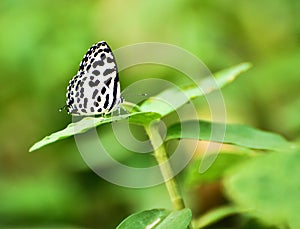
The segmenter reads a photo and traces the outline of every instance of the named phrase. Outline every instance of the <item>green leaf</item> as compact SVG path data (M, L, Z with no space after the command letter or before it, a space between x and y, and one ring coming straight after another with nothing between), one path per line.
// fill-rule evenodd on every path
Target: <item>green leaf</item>
M190 223L192 215L190 209L185 209L178 211L170 211L163 209L152 209L154 210L149 210L136 213L128 217L123 221L120 224L116 229L153 229L151 228L160 229L174 229L172 228L181 229L186 229Z
M198 219L194 222L196 228L203 228L207 226L217 222L229 216L236 214L248 212L247 211L246 209L242 209L235 206L226 206L224 207L219 207L221 208L214 209L207 213L203 215Z
M83 133L94 127L110 122L124 119L129 118L129 122L140 125L147 125L152 121L160 118L175 110L189 101L191 99L203 95L203 94L198 87L194 86L195 87L189 87L178 91L173 88L165 91L155 97L150 98L143 103L139 108L141 112L136 112L129 114L122 115L111 117L101 117L97 118L87 117L78 122L69 124L65 129L52 134L46 137L40 141L34 144L28 151L31 152L51 143L58 141L76 134ZM214 90L218 89L222 87L233 80L241 73L249 69L251 65L248 63L244 63L222 71L216 74L216 78L217 86L209 88L205 93L208 93ZM168 101L168 98L179 98L175 99L176 105L172 107L166 105L166 103L162 102L160 98L166 98ZM182 92L188 96L182 96ZM201 83L206 84L205 80Z
M274 133L262 131L245 125L235 124L226 124L226 131L224 136L219 136L221 135L214 136L211 131L213 126L215 131L219 129L223 132L225 124L219 123L213 123L206 121L193 120L191 121L186 121L182 123L177 123L173 125L168 128L168 132L166 137L166 141L174 139L186 138L189 139L194 139L232 144L248 148L266 150L271 150L290 149L293 145L279 135ZM195 126L200 125L199 132L195 132ZM181 130L181 126L184 126L185 131L183 133Z
M243 163L231 170L227 175L225 181L226 194L239 206L253 209L256 217L267 223L280 224L288 223L290 227L296 229L300 228L300 220L299 216L300 208L300 180L298 175L300 174L300 151L295 152L288 152L280 153L278 152L253 158L252 160L246 163Z
M174 211L169 214L155 229L175 229L173 228L180 229L186 229L190 223L192 218L192 214L191 210L186 208L187 209L185 209L178 211Z
M143 103L139 108L145 112L150 111L158 113L162 116L165 116L170 113L174 111L192 99L198 97L202 96L216 90L220 89L234 80L237 76L246 71L251 67L251 63L243 63L221 71L215 74L215 84L211 83L212 78L209 78L202 81L199 86L194 85L189 87L181 88L183 89L174 88L170 88L155 96L150 98ZM165 101L170 101L172 98L172 106L168 105ZM206 90L204 92L199 88L205 88Z
M59 131L47 136L33 145L28 151L31 152L51 143L58 141L77 134L84 133L91 129L103 124L121 120L128 118L130 123L138 124L143 125L147 124L153 120L157 119L161 116L159 114L151 112L138 112L134 113L109 117L100 117L96 118L92 117L87 117L77 122L69 124L65 129Z
M161 118L161 115L157 113L153 112L136 112L138 113L133 113L129 118L129 123L133 124L142 125L142 126L147 125L152 122L152 121L157 120Z
M190 188L190 187L201 186L199 185L215 182L219 180L223 177L225 172L233 166L243 162L244 161L249 159L249 155L245 154L229 153L228 152L224 153L220 152L208 170L203 173L199 173L199 167L203 159L203 158L198 159L194 161L186 168L184 177L185 185ZM214 153L206 156L207 157L215 157Z
M143 229L147 227L152 228L148 225L153 225L153 227L159 223L170 214L170 211L163 209L154 209L152 210L148 210L136 213L131 215L121 222L117 228L118 229Z

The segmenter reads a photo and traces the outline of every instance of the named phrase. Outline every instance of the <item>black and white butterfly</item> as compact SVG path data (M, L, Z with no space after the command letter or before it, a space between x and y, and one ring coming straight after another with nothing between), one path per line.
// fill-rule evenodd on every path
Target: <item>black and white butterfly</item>
M92 46L83 57L78 72L69 82L66 95L67 99L65 107L70 114L80 116L101 115L108 114L119 108L120 104L124 102L121 96L117 65L113 54L110 48L105 41L100 41Z

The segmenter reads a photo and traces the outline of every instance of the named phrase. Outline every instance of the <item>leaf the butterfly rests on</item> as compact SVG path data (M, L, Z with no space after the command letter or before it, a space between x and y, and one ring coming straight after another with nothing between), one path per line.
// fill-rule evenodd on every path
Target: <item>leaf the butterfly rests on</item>
M110 113L117 109L124 100L121 96L117 65L113 54L110 48L105 41L100 41L92 46L87 52L81 61L79 69L77 73L69 82L67 89L66 98L67 96L66 108L68 112L73 115L84 116L104 114Z

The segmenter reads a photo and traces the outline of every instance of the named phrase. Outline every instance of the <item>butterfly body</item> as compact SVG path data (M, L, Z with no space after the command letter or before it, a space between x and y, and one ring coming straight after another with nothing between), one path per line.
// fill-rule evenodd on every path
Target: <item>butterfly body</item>
M105 41L100 41L91 47L84 56L77 73L69 82L67 89L66 98L67 96L66 108L68 112L73 115L84 116L106 114L110 113L119 107L123 100L121 96L117 65L113 54L110 48Z

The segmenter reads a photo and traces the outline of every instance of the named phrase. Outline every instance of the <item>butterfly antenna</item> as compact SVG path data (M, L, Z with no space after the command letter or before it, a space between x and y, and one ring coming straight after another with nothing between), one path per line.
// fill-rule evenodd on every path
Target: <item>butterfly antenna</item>
M63 112L61 111L66 110L67 106L68 105L65 105L59 109L59 112Z

